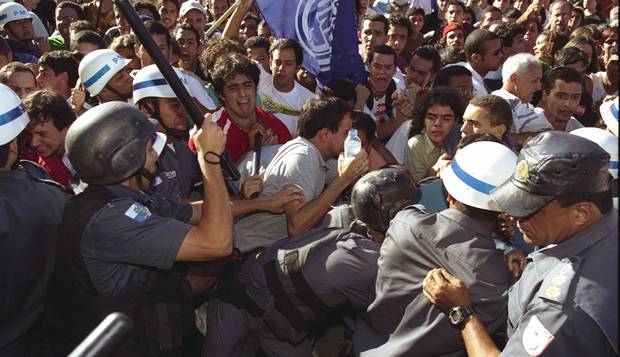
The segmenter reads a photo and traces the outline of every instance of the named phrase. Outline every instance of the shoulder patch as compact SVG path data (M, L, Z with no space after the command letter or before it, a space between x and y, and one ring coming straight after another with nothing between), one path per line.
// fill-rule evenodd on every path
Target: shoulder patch
M151 214L151 213L148 208L143 205L139 203L135 202L128 209L125 213L125 217L126 216L132 219L137 222L141 223L145 221Z
M538 318L538 317L534 315L530 319L523 333L522 343L525 350L530 356L539 356L554 339L554 337L545 327Z
M565 258L551 269L543 281L539 293L539 297L561 304L563 304L565 300L573 278L580 262L574 262L566 258Z

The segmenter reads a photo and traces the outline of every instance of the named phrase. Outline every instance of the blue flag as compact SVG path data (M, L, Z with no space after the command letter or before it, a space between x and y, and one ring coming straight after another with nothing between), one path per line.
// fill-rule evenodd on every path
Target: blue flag
M287 38L296 40L304 50L304 57L303 66L311 73L316 76L321 86L333 79L340 78L345 78L350 80L355 84L364 82L366 75L362 59L358 52L356 16L355 15L354 0L255 0L265 20L275 34L277 38Z

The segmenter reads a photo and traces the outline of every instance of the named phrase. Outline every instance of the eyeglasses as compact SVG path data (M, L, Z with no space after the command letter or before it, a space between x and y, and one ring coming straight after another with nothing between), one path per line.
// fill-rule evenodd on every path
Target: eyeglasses
M604 43L608 45L612 45L617 42L617 39L615 38L609 38L605 40Z
M473 88L465 87L456 87L455 89L461 94L467 96L473 96L473 92L474 90Z
M55 19L57 23L58 22L73 22L78 20L78 18L67 16L65 17L58 17Z

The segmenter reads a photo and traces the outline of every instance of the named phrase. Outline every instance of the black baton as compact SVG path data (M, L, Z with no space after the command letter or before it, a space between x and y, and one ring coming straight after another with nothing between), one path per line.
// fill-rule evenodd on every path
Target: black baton
M193 121L199 128L203 122L203 117L200 111L193 101L187 90L180 80L164 55L154 42L151 35L143 24L129 0L114 0L114 2L126 19L129 25L137 37L176 95L183 105ZM225 150L221 156L221 166L234 182L240 179L240 174L236 166L231 163Z
M260 171L261 147L262 149L262 134L256 132L255 137L254 146L253 163L251 175L258 175ZM260 193L255 191L250 197L251 199L258 197Z

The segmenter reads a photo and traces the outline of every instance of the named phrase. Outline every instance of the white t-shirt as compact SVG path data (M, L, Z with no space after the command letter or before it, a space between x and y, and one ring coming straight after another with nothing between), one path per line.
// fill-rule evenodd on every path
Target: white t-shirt
M602 71L597 73L593 73L589 75L593 83L593 87L592 96L593 103L596 103L600 101L610 94L613 95L617 95L618 91L617 90L613 93L608 93L605 88L603 84L603 80L605 76L606 72Z
M293 136L297 136L297 126L299 114L303 105L313 94L313 93L295 81L293 89L288 92L282 92L276 89L273 83L273 76L267 72L259 65L261 71L257 94L258 104L260 108L272 114L282 121L282 122L288 129Z
M516 96L502 88L491 93L492 94L500 97L507 101L512 110L513 120L510 130L510 132L516 134L524 132L537 132L550 129L547 120L543 121L539 120L539 114L535 111L535 107L529 103L524 103Z
M553 127L544 114L544 110L541 108L535 108L534 110L538 115L538 120L542 126L545 122L547 125L547 129L550 130L554 130ZM570 132L576 129L582 128L584 127L576 118L572 117L571 117L567 123L564 131L566 132Z
M392 154L399 164L404 164L405 151L409 137L408 136L411 126L413 120L408 120L403 122L392 135L388 141L385 146Z

